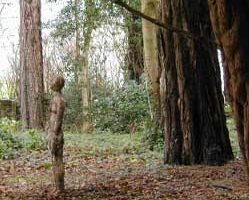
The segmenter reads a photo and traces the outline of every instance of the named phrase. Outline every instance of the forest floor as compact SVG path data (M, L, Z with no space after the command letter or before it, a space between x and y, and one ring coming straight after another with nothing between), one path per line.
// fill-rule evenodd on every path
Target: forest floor
M162 153L152 152L141 146L140 136L132 135L113 135L109 134L89 135L66 134L65 139L65 184L66 190L62 196L55 196L52 178L50 159L47 151L26 152L14 160L0 161L0 199L7 200L11 199L34 200L58 200L63 199L74 200L113 199L146 199L150 200L163 199L169 199L214 200L231 199L235 200L249 199L249 188L246 183L241 161L237 160L230 162L224 166L166 166L162 164Z

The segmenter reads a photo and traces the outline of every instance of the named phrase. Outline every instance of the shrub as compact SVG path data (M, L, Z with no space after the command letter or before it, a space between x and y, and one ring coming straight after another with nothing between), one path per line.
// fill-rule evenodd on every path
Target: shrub
M112 132L121 132L125 133L132 132L139 127L140 123L149 117L148 106L148 99L146 91L144 84L137 85L134 81L130 81L121 88L117 89L111 94L107 96L100 92L96 94L93 98L93 102L91 108L91 116L93 120L93 124L94 128L97 128L101 130L109 130Z
M14 120L11 120L6 118L2 118L0 121L0 159L6 159L13 158L17 153L23 146L22 142L21 141L14 132L15 133L17 132L19 125L19 123Z
M143 144L149 148L150 150L154 150L160 152L163 150L164 141L164 137L163 132L160 126L154 122L149 119L144 122L143 131Z
M20 130L20 125L21 125L19 121L18 123L18 121L6 118L1 118L0 121L0 131L3 133L14 133L18 132L19 128Z
M64 117L64 124L70 129L74 126L80 126L82 122L82 104L81 89L77 84L70 81L65 87L63 91L63 95L66 103L66 107Z
M1 139L0 140L0 159L4 159L7 158L9 154L10 154L9 149L6 143Z
M26 148L28 150L42 150L46 148L45 141L44 137L43 137L42 133L39 132L34 129L30 129L26 131L23 138L23 144L24 148Z
M14 120L6 119L8 118L4 118L0 120L0 159L10 159L16 157L23 150L40 150L45 149L45 141L41 133L33 129L27 130L26 132L22 133L18 131L20 123Z

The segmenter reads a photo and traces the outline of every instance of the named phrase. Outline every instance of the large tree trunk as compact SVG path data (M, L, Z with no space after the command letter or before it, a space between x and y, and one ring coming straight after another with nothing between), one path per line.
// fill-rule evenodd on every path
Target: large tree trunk
M20 94L21 114L21 118L23 122L24 128L35 128L39 129L43 128L44 113L43 112L43 96L44 92L43 79L43 64L42 53L41 30L41 18L40 11L41 5L40 0L31 0L33 1L20 0L20 64L21 74L20 81Z
M144 69L146 77L146 80L148 88L150 102L151 108L151 113L153 120L158 121L159 121L160 117L160 106L159 95L160 97L159 72L158 54L157 37L157 33L158 29L156 25L144 19L142 21L143 40L144 48L144 65L145 69ZM148 16L154 18L158 18L158 7L158 0L142 0L141 2L142 12Z
M162 64L161 83L161 98L163 122L165 135L165 163L178 164L222 164L233 157L228 134L224 112L224 106L221 88L220 74L217 53L215 45L206 41L203 37L196 40L192 40L186 39L183 35L165 30L163 30L161 37L160 63ZM212 38L211 26L208 14L207 3L202 0L192 0L188 1L178 0L162 0L162 19L164 23L171 25L189 32L195 35L201 35L208 39Z
M221 48L224 52L225 63L227 75L227 87L235 118L240 148L246 165L246 170L248 174L248 183L249 181L249 75L249 58L248 54L249 48L249 0L243 0L236 1L226 0L218 0L220 1L209 0L210 15L215 35L218 42Z

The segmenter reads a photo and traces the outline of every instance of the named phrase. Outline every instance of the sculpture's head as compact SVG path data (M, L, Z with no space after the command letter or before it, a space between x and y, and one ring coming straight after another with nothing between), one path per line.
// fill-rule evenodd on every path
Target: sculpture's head
M57 77L53 80L51 85L51 89L54 91L60 92L61 90L64 86L65 80L63 76L59 76Z

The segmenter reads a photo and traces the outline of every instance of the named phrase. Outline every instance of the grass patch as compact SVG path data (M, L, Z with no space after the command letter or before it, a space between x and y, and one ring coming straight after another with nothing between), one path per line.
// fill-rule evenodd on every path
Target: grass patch
M116 134L110 133L106 132L108 133L103 133L81 134L76 133L78 134L65 133L65 146L71 148L77 147L77 148L81 149L81 153L85 155L95 155L97 156L102 155L102 156L107 154L109 155L132 154L141 154L144 152L148 151L148 148L142 144L142 139L143 137L141 133L129 134Z
M144 138L143 133L125 134L115 134L107 132L101 133L96 132L91 134L79 134L65 133L65 149L70 150L70 148L75 156L75 160L77 160L77 157L87 157L85 156L93 157L97 160L101 160L107 158L111 160L119 159L124 165L137 164L141 164L147 168L153 168L154 165L162 164L163 156L163 151L150 151L149 146L144 143Z

